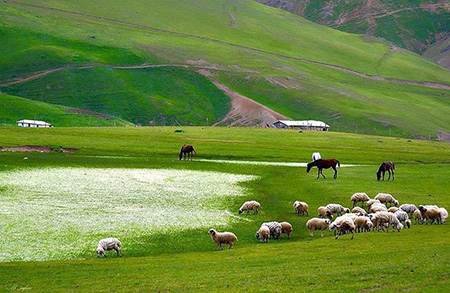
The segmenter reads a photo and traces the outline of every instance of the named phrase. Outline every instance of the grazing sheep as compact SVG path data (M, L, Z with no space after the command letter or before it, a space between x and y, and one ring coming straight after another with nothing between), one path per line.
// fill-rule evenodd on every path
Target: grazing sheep
M97 251L97 257L101 257L102 255L106 257L105 251L114 250L115 250L118 256L120 257L122 256L121 249L122 244L121 244L120 240L119 240L115 238L107 238L99 241Z
M321 154L318 152L314 152L312 155L312 161L315 161L321 159Z
M399 210L394 213L399 221L405 223L403 224L410 228L411 222L407 213L401 210Z
M291 224L287 222L281 222L280 224L282 228L282 233L287 234L288 239L290 239L291 234L293 230L293 228Z
M439 210L441 214L441 223L443 224L445 223L447 218L448 218L448 211L444 208L439 208Z
M217 232L215 229L211 229L207 232L211 235L212 240L218 245L216 249L217 251L220 247L223 250L222 244L227 244L229 245L229 249L232 249L237 238L235 234L231 232Z
M400 205L399 209L404 211L405 212L410 214L415 213L413 212L419 209L413 204L403 204L401 205Z
M308 220L306 224L306 227L308 231L310 236L313 237L313 231L317 230L321 230L321 235L323 238L323 231L327 229L328 229L329 226L331 222L329 219L313 218L309 220Z
M435 222L438 224L440 224L441 220L441 213L439 209L439 208L432 207L428 208L421 205L420 207L419 205L419 210L421 213L421 215L426 224L428 224L428 220L430 220L430 224L432 224Z
M368 215L366 211L362 208L358 207L354 207L352 210L352 213L357 214L361 216L366 216Z
M330 210L323 206L320 206L317 211L318 212L318 216L321 218L327 218L332 219L333 215L333 214Z
M258 240L261 239L262 242L266 242L267 243L269 242L270 232L269 228L266 226L261 226L257 232L256 231L256 235L255 235Z
M354 237L355 225L353 221L350 217L346 216L342 216L337 218L336 218L334 222L330 224L329 229L330 231L334 229L336 229L336 234L335 239L338 239L338 236L346 233L349 232L352 234L352 239L351 237L352 241Z
M309 207L307 203L299 201L295 201L293 205L295 211L298 216L303 215L308 215Z
M374 204L377 203L381 203L379 200L371 199L370 200L366 202L366 205L370 211L370 207Z
M396 207L390 207L388 210L388 212L394 213L398 211L400 209Z
M416 225L417 223L422 224L423 222L423 218L419 209L418 209L414 211L413 214L413 215Z
M384 204L380 203L375 203L371 205L370 210L373 214L374 213L378 212L383 211L387 212L388 210L386 206Z
M343 213L349 213L350 211L349 209L339 204L328 204L326 207L330 212L334 214L335 213L339 215L339 216Z
M253 210L253 214L255 215L259 213L258 212L260 205L258 202L253 200L254 201L248 201L244 202L242 206L241 206L239 210L239 214L240 214L244 211L247 211L247 214L249 214L250 210Z
M374 199L378 200L382 203L389 204L393 204L397 207L399 203L392 195L385 193L378 193L375 197Z
M358 233L366 231L367 232L369 232L371 229L373 225L372 221L368 218L370 217L362 216L358 216L354 221L355 227Z
M261 224L268 227L270 231L270 237L275 239L279 239L280 236L282 232L282 228L281 224L275 221L271 221L273 222L268 222Z
M358 202L362 202L361 203L363 207L363 203L368 201L370 200L369 196L365 193L361 192L357 192L359 193L356 193L351 196L351 200L353 203L353 207L355 207Z
M381 211L376 213L378 221L377 220L378 232L379 230L380 226L384 232L384 229L383 224L391 225L393 230L394 232L396 228L399 233L403 228L403 226L397 218L395 214L387 212L388 211ZM389 229L387 229L388 233Z

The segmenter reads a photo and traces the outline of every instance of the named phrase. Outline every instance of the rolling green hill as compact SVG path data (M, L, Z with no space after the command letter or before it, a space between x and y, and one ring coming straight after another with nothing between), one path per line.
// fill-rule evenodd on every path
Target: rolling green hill
M320 119L330 124L333 130L379 134L421 137L435 137L439 133L450 133L450 109L449 104L450 72L413 53L396 48L377 40L342 32L315 24L297 16L250 1L155 1L32 1L20 0L0 3L0 37L0 49L5 53L0 56L0 90L5 93L44 102L99 112L146 125L171 123L204 125L221 121L231 106L241 111L243 107L233 105L236 94L240 94L285 116L295 119ZM220 83L231 91L224 92L216 88ZM263 119L258 115L246 118L257 122ZM245 113L237 115L238 122Z

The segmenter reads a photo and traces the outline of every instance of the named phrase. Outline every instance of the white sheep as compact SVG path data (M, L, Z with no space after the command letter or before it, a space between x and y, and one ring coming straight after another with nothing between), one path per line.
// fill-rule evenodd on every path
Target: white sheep
M355 193L351 196L351 200L353 203L353 207L355 207L358 202L361 202L363 206L363 203L368 201L370 200L369 196L366 193L360 192L357 193Z
M309 220L308 220L306 224L306 227L308 231L310 236L313 237L313 232L316 230L321 230L321 235L323 238L323 231L327 229L328 229L329 226L331 222L329 219L313 218Z
M122 244L121 244L120 240L119 240L115 238L107 238L99 241L97 249L97 256L100 257L102 256L106 257L105 251L115 250L118 256L121 257L122 255L121 248Z
M367 201L366 204L366 205L370 211L370 208L373 204L378 203L382 203L378 200L374 199L371 199Z
M366 216L368 215L366 211L363 208L359 207L355 207L352 209L352 213L357 214L361 216Z
M336 229L336 234L335 239L338 239L338 236L347 233L345 232L350 232L352 235L352 239L351 237L352 241L354 237L355 225L351 217L345 215L335 219L330 225L329 228L330 231L334 229Z
M259 213L258 212L260 205L257 201L251 200L253 201L248 201L244 202L242 206L241 206L239 210L239 214L240 214L245 211L247 211L247 214L249 214L250 210L253 210L253 214L255 215Z
M398 211L400 209L398 208L394 206L395 207L390 207L388 208L388 212L394 213Z
M366 231L366 232L370 231L373 225L372 221L368 218L370 217L362 216L357 216L354 221L355 227L358 233Z
M403 226L397 218L395 214L387 212L388 211L382 211L380 212L375 213L377 216L377 220L378 232L379 230L380 226L384 232L384 228L383 224L392 225L393 232L395 228L399 233L403 228ZM389 231L389 229L386 230Z
M214 229L210 229L208 232L211 236L212 240L218 245L216 249L217 251L220 247L223 250L222 244L227 244L229 245L229 249L232 249L237 238L235 234L231 232L218 232Z
M271 221L273 222L266 222L261 225L263 225L268 227L270 231L270 237L276 239L278 239L280 236L282 232L282 228L281 224L275 221Z
M294 210L298 216L303 215L308 215L309 207L307 203L305 202L299 201L295 201L293 205L294 209Z
M413 214L414 219L416 224L419 223L419 224L423 223L423 218L419 209L418 209L414 211Z
M257 239L261 239L262 242L266 242L267 243L269 242L270 232L269 228L267 226L263 226L263 224L256 233L256 235L255 235Z
M396 206L398 206L399 202L390 194L384 193L378 193L375 197L374 199L378 200L382 203L389 204L393 204Z
M330 212L334 214L335 213L339 215L339 216L343 213L349 213L350 211L349 209L339 204L328 204L326 207Z
M370 209L371 213L375 213L378 212L383 211L387 212L388 210L386 206L384 204L380 203L375 203L371 205Z
M405 212L410 214L415 213L413 212L419 209L413 204L403 204L401 205L400 205L399 209L404 211Z
M448 218L448 211L444 208L439 208L439 209L441 216L441 223L443 224L445 223L447 218Z
M321 159L321 154L318 152L314 152L312 155L312 161L315 161Z
M288 222L281 222L280 224L282 228L282 233L287 234L288 239L290 239L292 231L293 231L293 226Z
M321 218L327 218L332 219L333 215L333 214L330 210L323 206L320 206L317 211L318 212L318 216Z
M408 228L409 230L411 223L411 222L408 215L405 211L401 210L398 210L394 213L395 215L399 221L404 223Z

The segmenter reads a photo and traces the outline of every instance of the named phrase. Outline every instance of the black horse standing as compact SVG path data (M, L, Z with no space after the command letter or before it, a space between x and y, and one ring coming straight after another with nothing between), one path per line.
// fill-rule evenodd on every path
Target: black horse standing
M186 155L188 158L187 157L188 161L189 159L193 160L192 159L193 154L196 154L196 152L193 147L192 145L188 145L184 144L181 149L180 152L179 157L180 161L183 157L184 154L184 159L186 160Z
M391 161L384 161L380 166L376 174L377 174L377 180L380 181L381 177L381 172L383 175L383 182L385 178L385 172L387 171L389 174L388 180L390 180L391 174L392 171L392 177L394 182L394 176L395 166L393 162Z

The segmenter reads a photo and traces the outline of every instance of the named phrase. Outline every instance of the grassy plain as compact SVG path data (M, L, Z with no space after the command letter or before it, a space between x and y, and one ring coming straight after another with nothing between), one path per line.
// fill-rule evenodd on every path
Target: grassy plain
M236 128L202 127L183 127L184 132L176 133L174 127L114 128L78 128L24 129L5 127L0 129L0 146L35 145L47 145L80 148L75 154L14 153L1 152L0 165L5 172L62 167L90 168L165 169L220 172L257 176L257 179L239 184L246 190L243 197L227 197L224 207L236 215L240 205L246 198L261 201L262 207L259 216L243 216L219 228L235 232L239 239L234 250L217 252L205 228L175 230L162 233L143 232L139 237L114 234L124 242L124 258L118 259L112 254L106 259L95 259L95 244L80 250L76 260L67 260L32 262L12 262L0 264L0 288L4 290L32 289L38 291L79 289L84 291L109 290L131 291L136 290L174 291L222 290L257 291L315 290L344 291L376 290L448 291L450 255L448 248L449 229L447 225L415 225L398 233L368 233L356 235L353 241L346 235L335 241L331 233L310 238L304 226L307 220L314 215L318 206L333 202L351 206L349 198L354 192L363 191L372 196L379 192L392 193L401 203L434 204L449 208L450 149L448 143L411 140L401 138L335 133L323 133ZM308 162L313 151L320 151L323 157L336 157L344 164L356 164L360 166L340 168L338 180L331 179L331 172L325 171L326 180L316 180L316 173L305 174L305 168L278 166L225 164L199 160L201 159L240 160L279 162ZM253 235L263 221L289 221L295 226L292 240L283 239L265 244L258 243ZM380 182L375 181L375 172L381 160L393 160L396 164L396 181ZM193 162L178 161L177 152L183 143L192 143L199 154ZM296 200L304 200L310 204L310 217L299 217L294 214L291 203ZM1 196L6 196L7 191L2 187Z

